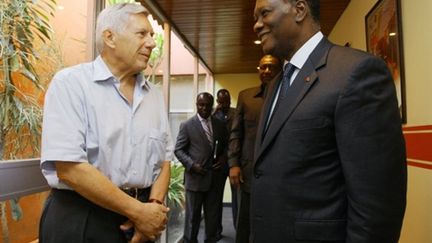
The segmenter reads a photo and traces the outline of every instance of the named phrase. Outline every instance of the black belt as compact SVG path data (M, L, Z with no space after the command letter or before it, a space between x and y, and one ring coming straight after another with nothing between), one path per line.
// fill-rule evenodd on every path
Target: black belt
M147 201L150 195L151 187L147 187L149 188L120 188L121 190L127 194L132 197L140 200L141 201Z

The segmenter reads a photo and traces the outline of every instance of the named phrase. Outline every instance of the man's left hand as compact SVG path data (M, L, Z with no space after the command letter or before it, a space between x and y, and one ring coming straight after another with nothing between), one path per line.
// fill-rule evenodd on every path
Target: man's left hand
M213 164L212 167L213 170L217 170L221 168L223 164L224 163L220 161L222 160L217 160L215 159Z
M238 166L234 166L230 168L229 175L230 183L235 187L239 186L240 184L244 182L241 170L242 169Z

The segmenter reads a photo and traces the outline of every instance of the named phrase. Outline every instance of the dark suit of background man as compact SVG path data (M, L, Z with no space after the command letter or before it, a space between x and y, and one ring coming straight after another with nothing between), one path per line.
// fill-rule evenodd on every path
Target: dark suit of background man
M212 116L222 121L226 125L228 133L230 132L235 112L235 108L231 108L231 97L229 91L226 89L221 89L217 91L217 100L216 98L217 105L215 110ZM237 202L237 192L231 185L231 191L232 201L231 205L233 218L233 224L235 228L237 221L237 207L238 209ZM222 226L222 217L223 209L221 206L220 214L219 219L220 217L220 225L218 229L218 238L222 238L221 234L223 229ZM229 168L227 162L223 168L225 172L228 178Z
M175 148L175 154L185 168L186 210L184 236L184 242L189 243L189 242L196 243L201 219L201 209L204 208L205 232L206 237L205 242L217 242L217 231L219 223L218 218L219 211L222 206L222 200L226 176L221 167L226 163L227 157L227 131L225 125L220 121L211 117L211 113L213 104L213 98L211 94L207 93L201 93L197 96L196 105L198 114L189 119L181 124Z
M240 187L240 200L236 240L237 243L246 243L250 241L250 219L249 215L250 201L250 188L251 178L253 175L252 171L254 150L258 123L261 110L264 99L265 86L281 71L281 64L278 58L266 54L260 61L258 68L261 85L259 86L246 89L240 92L238 98L236 112L234 116L230 137L228 153L228 163L230 167L230 179L231 185L236 188Z
M394 84L391 76L383 61L364 52L331 44L320 32L318 0L257 0L254 13L256 22L253 28L261 40L264 53L274 55L285 61L284 74L274 79L270 85L263 108L257 136L251 198L252 236L255 242L311 242L394 243L398 241L406 204L406 155Z

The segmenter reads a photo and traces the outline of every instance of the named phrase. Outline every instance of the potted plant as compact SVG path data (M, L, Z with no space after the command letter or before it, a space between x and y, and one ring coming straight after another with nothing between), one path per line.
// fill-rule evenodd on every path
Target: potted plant
M183 206L185 197L184 196L184 183L183 185L184 177L184 169L183 165L179 163L174 162L172 163L171 164L171 174L168 192L168 205L182 208Z
M37 91L42 89L39 75L35 72L35 64L39 57L35 47L35 41L40 40L44 42L51 39L52 28L49 24L49 15L53 16L56 4L55 0L42 0L38 1L20 0L2 0L0 4L0 86L0 160L17 158L18 154L30 156L38 153L38 149L42 111L34 95ZM0 202L0 215L2 226L3 243L8 243L9 239L6 215L6 202ZM11 206L17 213L14 218L20 219L18 204L12 199Z
M170 209L167 229L169 242L175 242L178 238L182 236L183 232L184 219L183 217L185 196L184 191L184 183L183 185L184 177L184 167L179 161L171 163L171 175L168 193L168 200L167 204Z

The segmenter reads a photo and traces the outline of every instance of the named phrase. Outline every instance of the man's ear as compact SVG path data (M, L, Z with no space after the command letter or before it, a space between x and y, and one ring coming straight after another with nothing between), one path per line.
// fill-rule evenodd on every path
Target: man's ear
M116 39L115 33L114 33L110 30L109 29L104 31L103 32L103 40L106 46L111 47L109 48L114 48L115 46L115 37Z
M296 16L295 19L297 23L302 22L306 17L309 13L309 8L305 0L298 0L294 3L293 7L294 7L296 12Z

